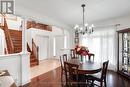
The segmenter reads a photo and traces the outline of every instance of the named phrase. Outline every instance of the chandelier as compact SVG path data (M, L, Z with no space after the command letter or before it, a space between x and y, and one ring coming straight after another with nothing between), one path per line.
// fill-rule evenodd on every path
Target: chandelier
M93 23L90 27L88 24L89 23L85 23L85 19L84 15L85 9L85 4L82 4L81 6L83 9L83 20L82 25L80 25L76 24L74 28L75 29L75 33L78 33L83 35L88 34L92 34L94 30L93 31L94 26Z

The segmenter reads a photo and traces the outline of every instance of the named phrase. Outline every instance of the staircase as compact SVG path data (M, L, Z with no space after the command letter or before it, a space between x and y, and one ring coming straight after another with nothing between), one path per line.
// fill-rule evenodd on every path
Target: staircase
M30 58L30 66L32 67L38 65L39 65L35 56L31 53Z
M31 54L30 54L30 65L32 68L33 66L39 65L39 59L38 59L38 56L36 57L32 50L32 52L27 42L27 51L30 52ZM39 50L37 49L37 51ZM32 42L33 43L33 41ZM32 46L32 47L34 47ZM33 49L32 49L33 50Z
M10 36L13 43L14 49L14 53L18 53L22 51L22 31L14 30L9 29ZM36 47L34 46L36 46L34 42L35 41L32 41L33 47L32 45L33 48L31 52L31 50L28 44L27 43L27 47L28 53L29 51L31 55L30 56L30 66L32 67L38 65L38 63L37 54L35 57L35 54L36 52L34 52ZM35 50L37 51L37 49Z
M13 43L14 49L14 53L18 53L22 51L22 31L14 30L9 29L10 36ZM31 55L30 56L30 65L31 67L35 66L39 64L38 61L37 54L35 53L38 53L34 51L37 51L37 48L33 40L32 41L32 46L33 44L32 48L32 52L31 50L28 44L27 43L27 47L28 53L29 51Z
M22 51L22 31L8 29L8 24L7 26L6 18L4 18L4 26L0 26L0 28L2 28L4 30L6 42L7 44L7 52L4 53L10 54L14 53L18 53ZM27 45L27 50L31 53L30 58L30 65L31 67L37 65L39 65L38 52L38 48L32 39L32 51L30 48L28 44Z
M14 30L9 29L10 36L13 43L14 49L14 53L18 53L22 51L22 31Z
M9 29L10 36L13 43L14 49L14 53L18 53L22 51L22 31L14 30ZM33 44L32 48L32 52L31 50L28 44L27 43L27 47L28 53L29 51L31 55L30 56L30 66L32 67L38 65L39 63L38 64L37 54L35 55L36 52L34 51L37 51L36 45L35 44L33 40L32 39L32 44ZM35 50L35 48L36 48L36 49Z

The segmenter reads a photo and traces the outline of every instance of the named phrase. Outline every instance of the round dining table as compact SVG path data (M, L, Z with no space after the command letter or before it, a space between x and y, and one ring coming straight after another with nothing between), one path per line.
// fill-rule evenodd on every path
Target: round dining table
M82 61L79 59L69 59L71 60L66 61L70 63L79 65L78 72L79 70L79 74L92 74L97 73L101 71L101 66L102 68L101 64L93 61Z

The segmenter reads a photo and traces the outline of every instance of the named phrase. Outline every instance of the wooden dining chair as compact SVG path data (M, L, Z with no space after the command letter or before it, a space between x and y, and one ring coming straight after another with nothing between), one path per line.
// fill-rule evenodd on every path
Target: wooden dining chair
M64 68L64 62L68 60L67 58L67 54L62 54L64 55L60 56L61 70L61 81L62 81L64 73L65 73Z
M63 57L63 61L67 61L68 57L67 58L67 54L63 54L62 57Z
M92 85L98 85L93 83L95 82L93 81L96 81L100 82L100 87L103 87L103 81L105 86L106 87L106 77L107 71L109 60L105 62L104 61L103 66L101 72L97 74L93 75L88 75L87 78L86 76L87 80L91 80L92 81Z
M66 81L66 86L69 87L83 87L81 86L86 85L86 82L85 75L79 74L78 71L79 65L66 62L64 62L65 75Z
M94 60L94 56L96 56L92 53L88 53L88 56L89 62L93 56L93 62Z
M76 53L74 49L70 49L70 55L71 59L77 58L76 57Z

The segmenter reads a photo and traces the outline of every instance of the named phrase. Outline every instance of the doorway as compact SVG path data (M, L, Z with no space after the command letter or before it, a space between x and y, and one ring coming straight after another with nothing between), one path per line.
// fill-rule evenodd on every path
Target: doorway
M37 44L39 47L39 60L43 60L48 58L49 48L49 36L47 36L37 35L37 41L36 39L37 43Z
M62 53L62 49L64 48L64 36L55 36L54 46L55 44L54 49L55 49L54 51L54 55L57 59L58 58L60 57Z

